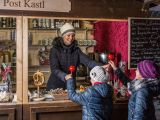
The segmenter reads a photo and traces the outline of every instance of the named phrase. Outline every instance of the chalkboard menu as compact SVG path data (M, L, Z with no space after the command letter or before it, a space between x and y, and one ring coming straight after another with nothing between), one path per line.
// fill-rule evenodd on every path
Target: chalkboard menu
M129 68L135 68L137 67L137 63L142 60L146 59L153 60L158 64L160 65L160 19L152 18L129 18L129 52L128 50L129 56Z

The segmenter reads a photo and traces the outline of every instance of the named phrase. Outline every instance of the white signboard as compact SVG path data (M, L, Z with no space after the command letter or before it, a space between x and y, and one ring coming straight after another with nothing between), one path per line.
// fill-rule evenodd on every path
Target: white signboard
M59 12L69 12L71 9L71 4L69 0L0 0L0 9L7 10L23 10L38 11L44 11Z

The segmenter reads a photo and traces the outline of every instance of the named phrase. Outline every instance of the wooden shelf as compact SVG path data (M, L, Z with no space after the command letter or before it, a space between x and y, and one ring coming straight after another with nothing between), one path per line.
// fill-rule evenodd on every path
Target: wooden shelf
M61 29L57 28L49 29L45 28L41 29L43 28L37 28L33 29L35 28L30 28L29 31L50 31L55 30L59 31ZM82 28L75 28L75 30L81 30L85 31L83 30L90 31L97 30L95 29Z
M33 89L36 88L38 88L34 85L29 85L29 88ZM45 84L41 86L39 87L41 88L46 88L46 84Z
M8 27L4 28L0 27L0 30L13 30L17 28L14 27Z
M81 81L82 79L82 81L87 79L89 76L86 76L82 77L76 77L76 80Z
M33 66L29 66L29 68L33 68L40 67L48 67L50 65L31 65Z

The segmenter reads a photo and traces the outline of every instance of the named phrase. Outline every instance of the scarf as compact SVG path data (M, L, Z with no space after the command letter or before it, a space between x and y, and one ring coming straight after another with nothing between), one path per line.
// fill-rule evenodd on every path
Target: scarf
M150 78L147 79L145 78L141 80L135 79L128 83L127 82L128 92L131 94L136 91L142 88L147 86L151 86L158 85L160 81L160 79L159 81L156 77L156 79Z

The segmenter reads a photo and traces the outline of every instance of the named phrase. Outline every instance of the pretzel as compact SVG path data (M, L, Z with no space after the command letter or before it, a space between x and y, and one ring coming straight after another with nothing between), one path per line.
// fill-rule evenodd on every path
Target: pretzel
M36 73L35 72L33 76L34 84L37 86L41 86L44 82L45 78L44 80L44 74L38 70Z

